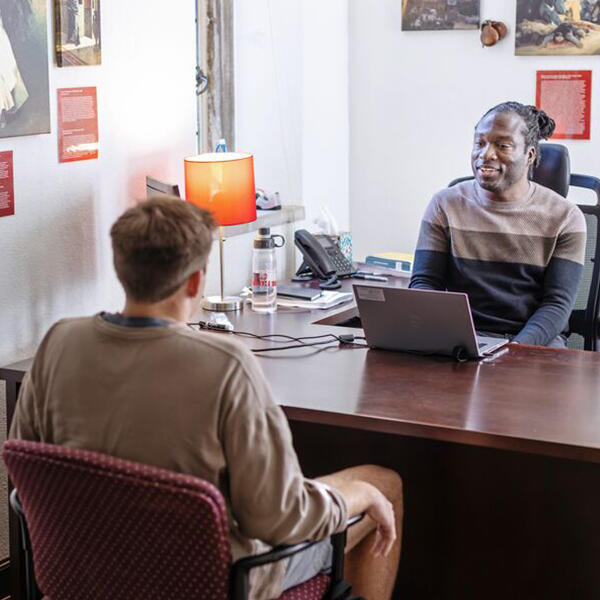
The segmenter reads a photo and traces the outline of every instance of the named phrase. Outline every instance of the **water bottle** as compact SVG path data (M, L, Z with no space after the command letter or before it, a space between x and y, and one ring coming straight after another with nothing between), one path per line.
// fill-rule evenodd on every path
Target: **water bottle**
M275 248L283 246L285 239L280 235L270 235L270 228L260 228L254 242L254 247L252 261L252 310L264 313L271 313L276 310L277 268L276 261ZM280 238L281 243L275 244L275 238Z

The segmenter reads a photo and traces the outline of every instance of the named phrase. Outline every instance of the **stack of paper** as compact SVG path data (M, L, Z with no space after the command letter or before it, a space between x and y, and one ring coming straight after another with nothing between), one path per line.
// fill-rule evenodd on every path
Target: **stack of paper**
M328 309L340 304L353 300L354 296L353 293L332 291L324 290L321 296L311 301L293 298L278 296L277 299L277 305L284 307L296 307L314 309Z

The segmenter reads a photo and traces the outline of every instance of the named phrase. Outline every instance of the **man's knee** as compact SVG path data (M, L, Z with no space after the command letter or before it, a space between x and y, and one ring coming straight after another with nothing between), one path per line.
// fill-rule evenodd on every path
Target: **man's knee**
M395 471L391 469L377 465L370 464L361 466L365 475L366 480L374 485L387 497L390 502L395 503L402 500L403 490L403 483L399 474Z
M316 478L335 487L336 483L353 480L361 480L371 484L380 490L387 498L391 503L397 503L402 501L403 486L401 477L398 473L391 469L377 465L369 464L365 464L349 468L327 475Z
M385 469L386 473L386 477L388 484L390 492L388 499L393 503L401 503L403 499L403 482L401 477L396 471L389 469Z

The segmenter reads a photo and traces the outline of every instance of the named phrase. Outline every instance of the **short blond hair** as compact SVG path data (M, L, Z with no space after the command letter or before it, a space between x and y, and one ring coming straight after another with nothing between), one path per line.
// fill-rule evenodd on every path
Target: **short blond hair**
M128 297L135 301L151 303L159 302L173 294L194 270L205 270L212 243L212 233L217 225L211 213L175 197L162 196L149 199L128 210L119 217L110 230L116 274Z

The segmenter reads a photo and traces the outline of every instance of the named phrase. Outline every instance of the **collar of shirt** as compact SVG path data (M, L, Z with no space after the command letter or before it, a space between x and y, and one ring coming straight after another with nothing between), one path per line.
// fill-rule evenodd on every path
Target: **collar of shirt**
M102 312L101 317L106 321L113 324L125 327L141 328L148 327L153 327L166 326L170 325L170 322L166 320L154 317L138 316L125 316L120 313L112 313Z

